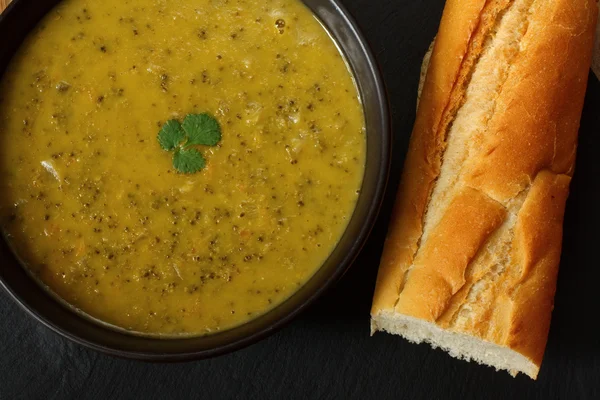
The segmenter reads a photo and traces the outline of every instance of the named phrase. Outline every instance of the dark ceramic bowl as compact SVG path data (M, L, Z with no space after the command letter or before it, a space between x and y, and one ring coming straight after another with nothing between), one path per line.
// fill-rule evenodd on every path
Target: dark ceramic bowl
M344 54L353 71L362 99L366 121L367 139L367 157L364 181L355 211L343 236L334 251L315 275L288 300L260 317L233 329L202 337L175 339L163 339L140 337L108 328L83 317L55 300L30 277L14 256L6 243L0 239L0 283L16 302L43 324L67 338L91 348L117 356L154 361L176 361L206 358L235 350L257 341L272 333L301 312L337 280L341 277L356 257L372 229L382 200L388 176L391 148L389 114L386 94L378 68L365 40L345 9L335 0L304 0L305 4L317 15L333 37ZM28 33L37 23L60 0L14 0L0 17L0 75L4 73L6 66Z

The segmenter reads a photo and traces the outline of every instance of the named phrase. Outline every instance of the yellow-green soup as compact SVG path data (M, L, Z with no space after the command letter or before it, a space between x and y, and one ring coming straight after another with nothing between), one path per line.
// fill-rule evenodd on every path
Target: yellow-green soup
M293 0L66 0L53 10L31 34L9 66L0 86L0 209L3 232L24 264L47 288L82 312L113 325L145 334L204 334L233 327L261 314L285 300L315 273L336 245L354 209L363 175L366 149L363 114L354 82L337 48L319 22L301 2ZM215 116L222 128L222 141L215 147L197 146L206 159L206 168L194 174L179 174L172 165L172 154L161 149L156 137L165 121L204 111Z

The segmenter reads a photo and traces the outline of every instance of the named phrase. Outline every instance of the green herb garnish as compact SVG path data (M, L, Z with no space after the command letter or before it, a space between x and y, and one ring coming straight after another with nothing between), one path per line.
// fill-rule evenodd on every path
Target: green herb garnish
M217 120L208 114L204 113L205 114L190 114L186 116L183 122L183 128L188 136L188 144L214 146L221 140L221 130Z
M205 167L205 160L201 153L198 150L194 149L177 148L173 156L173 165L179 172L188 174L197 172Z
M221 130L218 121L213 117L206 113L202 114L188 114L184 119L183 124L176 120L169 120L163 126L157 137L159 143L162 149L169 151L174 151L173 158L173 166L179 173L189 174L197 172L203 169L207 162L197 149L189 147L197 145L214 146L221 140Z
M162 128L158 135L158 140L161 147L165 150L169 151L175 149L179 144L185 137L185 133L182 128L180 123L176 120L170 120L165 123Z

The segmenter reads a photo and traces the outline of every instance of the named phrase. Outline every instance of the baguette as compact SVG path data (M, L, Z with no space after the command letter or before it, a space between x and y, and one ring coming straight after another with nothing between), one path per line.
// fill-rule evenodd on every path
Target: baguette
M520 372L536 380L547 342L561 250L563 216L576 154L577 136L590 63L597 12L596 0L447 0L427 70L408 153L379 269L371 313L371 332L386 331L418 343L424 341L448 351L454 357L475 361L508 371L514 376Z

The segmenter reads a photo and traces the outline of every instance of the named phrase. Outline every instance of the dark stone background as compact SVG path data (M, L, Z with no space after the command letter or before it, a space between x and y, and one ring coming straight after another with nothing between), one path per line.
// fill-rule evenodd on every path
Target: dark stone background
M13 303L6 294L0 291L0 399L118 399L222 398L265 399L269 398L360 399L366 398L423 399L467 398L600 399L600 333L593 323L600 309L600 298L597 294L600 277L600 263L595 253L600 223L599 163L596 158L600 142L600 82L591 75L582 122L577 170L566 216L564 249L552 326L544 363L537 383L523 376L512 378L507 373L453 359L439 350L432 350L426 345L414 345L385 333L369 337L369 310L379 257L415 111L415 97L421 60L436 31L444 0L344 0L345 4L359 22L382 66L392 104L395 142L393 170L386 203L372 236L358 260L337 286L290 325L266 340L238 352L215 359L181 364L162 365L115 359L70 343L35 322Z

